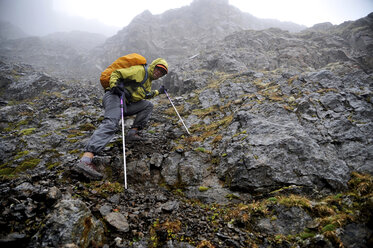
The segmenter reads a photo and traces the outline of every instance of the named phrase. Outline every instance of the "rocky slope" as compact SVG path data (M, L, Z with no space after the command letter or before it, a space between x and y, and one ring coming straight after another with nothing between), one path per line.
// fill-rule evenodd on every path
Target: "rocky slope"
M24 64L1 63L0 70L1 93L1 144L0 148L1 202L1 244L5 247L76 247L280 247L369 247L372 243L372 136L372 74L355 60L335 60L319 68L298 67L289 69L285 66L271 70L242 70L234 56L230 67L219 67L217 62L204 69L205 60L193 58L180 66L180 70L164 78L164 83L170 84L172 77L186 78L178 86L172 85L172 91L186 93L181 96L171 96L193 135L188 137L165 96L153 100L156 107L148 129L143 133L150 141L140 145L128 144L126 154L129 189L123 190L123 161L120 132L95 161L106 177L102 181L89 182L72 171L82 151L82 147L102 118L100 102L102 93L99 87L87 87L91 81L75 83L51 77ZM258 37L264 33L281 32L276 30L254 32ZM126 130L133 120L127 119Z
M149 139L143 144L126 144L126 158L129 189L124 190L122 143L120 131L95 161L104 175L103 181L90 181L78 175L73 169L81 154L84 144L102 119L101 100L103 93L95 80L69 80L67 76L55 77L24 63L9 62L10 57L0 62L0 193L0 243L2 247L269 247L371 247L373 243L373 224L371 210L373 206L373 115L372 14L355 22L347 22L338 26L322 24L296 34L276 29L239 31L207 45L203 49L173 65L170 73L154 85L164 84L170 89L171 97L192 134L188 136L166 97L161 96L153 100L155 107L149 126L142 135ZM77 58L66 49L66 63ZM132 118L125 120L126 130L131 126ZM70 67L63 67L68 75ZM19 44L19 49L27 49Z

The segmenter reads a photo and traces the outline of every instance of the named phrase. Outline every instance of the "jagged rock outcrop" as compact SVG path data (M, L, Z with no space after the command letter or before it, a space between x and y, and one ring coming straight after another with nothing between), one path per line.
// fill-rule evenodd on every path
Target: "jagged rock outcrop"
M64 245L65 247L69 245L83 247L98 246L102 246L104 238L104 228L103 223L96 219L92 214L84 202L78 199L71 199L71 196L67 196L54 206L54 211L50 215L46 217L47 220L45 224L33 237L33 239L30 245L32 246L55 247Z
M217 41L234 32L249 29L259 30L274 27L292 31L300 31L306 27L291 23L285 23L274 20L259 19L228 4L227 0L212 1L208 0L195 0L189 6L167 11L160 15L153 15L147 10L133 19L131 23L101 45L103 38L98 35L82 32L58 33L39 38L35 37L30 37L17 40L5 41L0 44L1 54L9 58L14 62L25 62L37 68L56 76L72 79L88 78L93 81L98 79L101 72L119 56L134 52L140 53L150 60L160 57L167 57L171 67L178 62Z
M272 27L276 27L292 31L300 31L306 27L290 23L283 23L278 21L261 19L255 17L250 14L242 12L233 6L229 5L227 0L195 0L190 5L177 9L167 11L160 15L152 15L148 10L134 18L132 22L107 41L100 49L96 49L91 55L95 58L97 64L104 68L117 58L119 54L125 54L133 52L139 52L151 60L160 57L167 57L171 65L193 54L200 49L202 49L215 41L219 40L236 31L251 29L257 30Z

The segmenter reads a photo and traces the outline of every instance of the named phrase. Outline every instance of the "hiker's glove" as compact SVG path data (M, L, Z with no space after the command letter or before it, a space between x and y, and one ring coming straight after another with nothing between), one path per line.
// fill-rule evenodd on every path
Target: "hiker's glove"
M159 89L159 91L158 89L159 94L166 94L164 93L168 90L162 85Z
M152 91L150 92L145 95L145 99L148 99L153 98L156 92L154 91Z
M124 91L121 87L117 86L116 86L112 88L111 89L111 93L117 95L121 97L123 95Z
M120 79L118 79L117 83L116 81L116 86L112 88L111 87L111 91L112 93L117 95L121 97L123 94L125 90L123 81Z

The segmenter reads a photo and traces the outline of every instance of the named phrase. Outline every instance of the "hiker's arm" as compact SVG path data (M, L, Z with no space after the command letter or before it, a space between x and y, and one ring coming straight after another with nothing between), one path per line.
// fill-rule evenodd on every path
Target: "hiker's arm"
M116 71L112 72L111 76L110 77L110 88L113 88L117 86L118 79L122 78L121 75L118 71L117 69Z
M110 88L116 87L119 79L124 79L124 81L136 81L137 71L135 70L136 68L131 67L129 68L119 69L112 72L110 79Z

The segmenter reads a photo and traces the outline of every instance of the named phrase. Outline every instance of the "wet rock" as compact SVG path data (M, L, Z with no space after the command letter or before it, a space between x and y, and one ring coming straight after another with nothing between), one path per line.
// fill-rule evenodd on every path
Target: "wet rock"
M208 108L215 105L219 105L221 104L220 100L220 96L219 95L216 91L210 89L204 91L200 94L199 99L202 105L202 108Z
M347 225L346 225L341 232L340 236L343 243L346 247L357 247L361 248L368 247L372 244L372 240L373 230L370 228L366 226L361 224L352 223Z
M120 198L121 197L120 194L116 194L116 195L111 196L109 199L110 202L114 204L119 204Z
M151 157L149 162L151 165L155 165L154 166L159 168L161 166L163 159L163 155L162 155L158 153L154 153Z
M27 238L25 234L19 233L14 232L7 235L6 237L0 238L0 245L3 247L24 247L24 243L26 242Z
M179 203L176 201L169 201L161 205L161 209L166 212L168 212L177 211L179 207Z
M53 201L53 202L58 200L61 199L62 195L61 191L56 186L52 186L54 187L50 188L47 194L47 199Z
M142 160L134 161L128 163L127 166L128 174L127 174L129 178L128 180L132 180L136 182L143 182L141 183L149 182L150 180L150 166L143 158Z
M99 208L99 213L100 211L101 215L105 217L106 216L110 213L111 213L112 209L112 206L108 204L105 204Z
M98 245L102 243L104 231L103 224L92 215L85 203L80 200L75 200L67 198L60 201L55 207L54 211L46 217L45 226L39 230L37 234L33 238L32 244L35 246L62 246L68 244L75 244L81 247L88 247L92 245Z
M128 232L129 230L129 225L125 216L118 212L111 212L104 217L105 219L108 223L119 231L122 232Z
M29 196L37 192L37 188L32 185L32 184L28 182L25 182L21 184L16 187L15 190L19 192L18 193L28 197Z
M165 180L167 184L171 185L175 185L178 181L178 165L180 161L182 156L180 154L176 153L172 153L165 159L162 165L162 169L161 173Z
M288 208L280 206L276 206L274 210L274 214L275 218L268 218L260 219L257 225L259 229L266 230L263 232L274 234L293 235L301 232L308 224L313 219L303 210L301 208L295 207Z

